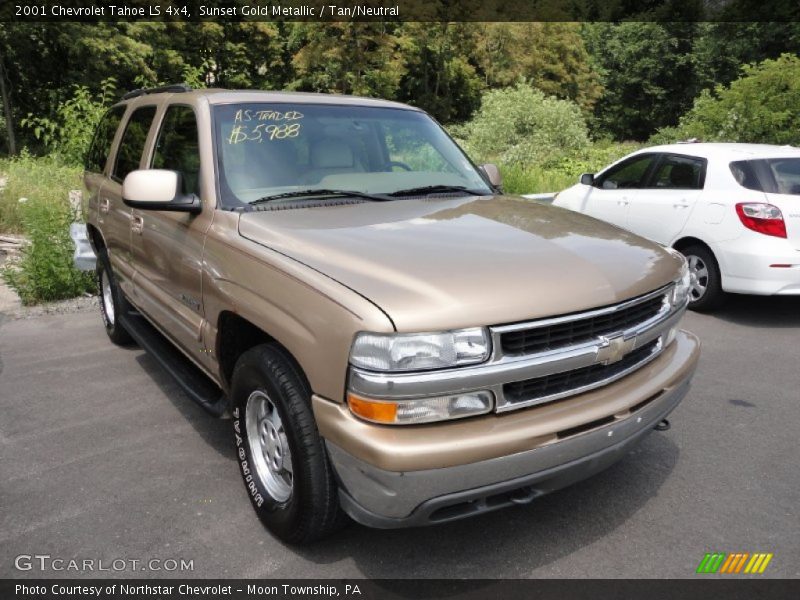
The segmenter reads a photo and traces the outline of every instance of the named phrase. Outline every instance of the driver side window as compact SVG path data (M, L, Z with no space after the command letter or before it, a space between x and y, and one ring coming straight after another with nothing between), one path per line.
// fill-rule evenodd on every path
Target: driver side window
M421 129L411 126L403 126L398 125L390 131L384 131L384 142L389 161L390 170L429 172L442 172L455 173L456 171L426 137Z
M173 170L181 173L183 182L183 193L199 195L200 158L197 126L194 112L190 107L182 105L174 105L169 107L162 121L161 129L159 133L153 158L151 168Z
M595 185L602 189L640 189L644 187L646 177L656 155L645 155L632 158L613 168L603 175Z

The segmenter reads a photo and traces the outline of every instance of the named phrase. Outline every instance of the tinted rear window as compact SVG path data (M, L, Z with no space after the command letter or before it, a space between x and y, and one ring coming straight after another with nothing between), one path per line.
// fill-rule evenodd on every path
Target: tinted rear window
M738 183L748 189L770 193L800 195L800 157L785 158L759 159L732 162L730 166L731 172Z
M92 143L85 159L85 170L100 173L103 171L117 128L125 111L125 106L116 106L108 111L102 118L97 127L94 135Z

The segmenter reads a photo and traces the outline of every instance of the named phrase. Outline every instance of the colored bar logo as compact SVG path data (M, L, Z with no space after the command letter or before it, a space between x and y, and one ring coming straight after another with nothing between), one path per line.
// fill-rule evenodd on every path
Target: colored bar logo
M769 563L773 557L773 553L731 553L729 554L718 552L706 553L697 568L696 573L703 574L759 574L764 573Z

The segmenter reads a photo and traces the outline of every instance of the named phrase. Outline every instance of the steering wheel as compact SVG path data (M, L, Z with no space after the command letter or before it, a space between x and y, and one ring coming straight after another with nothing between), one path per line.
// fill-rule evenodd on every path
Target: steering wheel
M399 167L404 170L407 171L412 171L412 168L410 166L403 162L397 161L389 161L387 166L394 167Z

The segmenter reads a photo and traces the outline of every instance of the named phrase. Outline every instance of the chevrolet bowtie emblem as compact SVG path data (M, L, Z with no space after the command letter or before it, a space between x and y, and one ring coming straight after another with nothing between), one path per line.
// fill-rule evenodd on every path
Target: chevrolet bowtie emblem
M621 334L613 337L601 336L601 343L597 353L596 362L602 363L606 365L616 363L634 349L636 336L626 339Z

